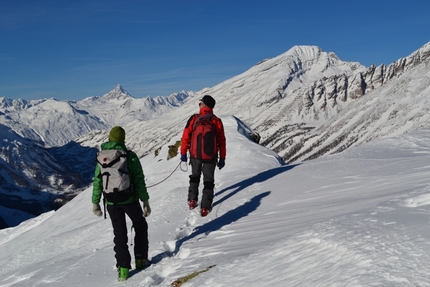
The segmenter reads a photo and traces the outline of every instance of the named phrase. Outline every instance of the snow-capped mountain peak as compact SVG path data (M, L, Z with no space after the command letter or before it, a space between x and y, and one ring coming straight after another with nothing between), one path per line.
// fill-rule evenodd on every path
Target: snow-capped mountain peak
M113 90L106 94L102 96L103 99L110 100L121 100L133 98L119 83Z

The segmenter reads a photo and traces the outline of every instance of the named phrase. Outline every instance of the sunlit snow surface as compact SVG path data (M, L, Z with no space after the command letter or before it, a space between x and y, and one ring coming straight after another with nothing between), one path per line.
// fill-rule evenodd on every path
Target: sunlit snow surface
M62 208L29 220L14 228L0 230L0 286L169 286L174 280L212 265L216 266L192 279L182 286L430 286L430 233L428 224L430 217L429 177L430 173L430 130L424 130L359 146L337 155L296 165L282 165L273 152L250 141L238 131L238 125L235 117L222 117L226 130L228 152L225 169L216 171L216 187L213 211L205 218L200 217L197 210L189 211L186 204L189 167L183 164L178 167L179 157L167 161L167 144L158 156L151 154L141 159L147 182L152 213L148 218L150 239L150 256L155 264L146 270L137 273L132 270L130 279L124 283L117 283L110 218L105 220L92 214L90 187ZM134 235L130 229L129 238Z

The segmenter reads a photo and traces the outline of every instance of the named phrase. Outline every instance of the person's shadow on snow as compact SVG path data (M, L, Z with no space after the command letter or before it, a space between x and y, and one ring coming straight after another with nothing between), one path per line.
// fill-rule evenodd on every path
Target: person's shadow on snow
M277 175L287 171L298 165L288 165L275 168L262 172L252 177L246 179L242 181L231 186L225 188L214 194L215 198L216 197L224 193L229 190L234 189L235 190L222 198L214 202L213 206L220 204L224 201L233 196L242 190L256 183L263 182Z
M173 251L166 251L153 257L152 260L153 263L159 263L163 258L175 256L179 251L183 243L193 238L203 234L206 236L211 232L219 229L236 221L252 212L256 210L261 203L262 198L266 197L271 193L268 191L258 195L254 197L249 201L242 205L234 209L229 211L221 216L214 219L201 226L196 227L191 234L187 236L176 241L175 250Z
M183 243L203 234L206 236L211 232L221 229L221 228L234 222L256 210L261 203L262 199L270 194L270 191L266 191L254 197L242 205L237 207L234 209L229 211L221 216L214 219L201 226L196 227L191 234L176 241L175 248L173 251L166 251L157 255L152 258L152 263L158 263L164 258L176 255L179 251ZM219 196L229 190L234 189L234 190L222 198L214 202L213 206L219 205L224 201L241 191L255 183L263 182L279 174L287 171L298 165L292 165L290 166L283 166L262 172L250 178L244 180L238 183L223 189L215 194L215 196Z

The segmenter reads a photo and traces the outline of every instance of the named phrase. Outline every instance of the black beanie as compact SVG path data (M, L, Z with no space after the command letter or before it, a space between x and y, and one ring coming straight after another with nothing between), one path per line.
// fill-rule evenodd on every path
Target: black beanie
M215 105L216 102L214 98L209 95L205 95L202 99L199 100L204 103L207 106L213 109Z

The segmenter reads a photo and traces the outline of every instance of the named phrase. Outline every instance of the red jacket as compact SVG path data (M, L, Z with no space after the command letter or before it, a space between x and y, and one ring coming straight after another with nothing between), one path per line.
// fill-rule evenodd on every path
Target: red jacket
M182 139L181 148L180 150L181 154L186 154L190 147L192 131L195 120L200 116L210 113L213 114L213 110L208 107L201 107L199 114L195 114L190 117L183 132ZM218 145L219 159L226 159L226 142L222 120L215 116L212 119L213 124L215 125L217 134L218 141Z

